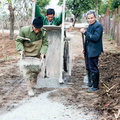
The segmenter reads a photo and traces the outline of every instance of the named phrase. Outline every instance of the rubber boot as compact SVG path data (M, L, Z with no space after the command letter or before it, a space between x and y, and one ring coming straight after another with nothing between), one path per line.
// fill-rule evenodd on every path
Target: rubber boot
M28 95L31 97L35 96L34 95L33 89L32 88L31 81L29 80L27 80L27 85Z
M83 79L84 83L88 83L88 70L86 70L86 76L84 76L84 81Z
M82 85L82 88L87 88L92 87L92 81L90 76L92 75L90 75L91 73L88 69L87 74L88 78L88 82L87 85Z
M91 88L86 91L91 92L98 90L99 88L99 72L95 73L96 72L91 72L90 77L93 82L93 84Z

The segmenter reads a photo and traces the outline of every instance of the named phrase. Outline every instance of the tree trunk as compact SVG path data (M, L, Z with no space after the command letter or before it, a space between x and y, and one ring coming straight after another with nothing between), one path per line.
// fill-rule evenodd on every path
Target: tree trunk
M72 25L74 28L76 21L77 17L75 16L74 15L73 25Z
M106 10L106 14L105 17L106 15L105 20L105 34L107 34L107 36L110 32L110 14L109 16L110 12L109 10Z
M8 8L10 12L10 38L8 39L13 40L14 36L14 10L11 3L10 5L9 3Z

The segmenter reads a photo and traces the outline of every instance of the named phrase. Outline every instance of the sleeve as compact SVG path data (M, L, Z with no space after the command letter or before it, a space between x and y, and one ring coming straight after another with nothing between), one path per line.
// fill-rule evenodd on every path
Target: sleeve
M45 16L41 14L41 12L40 8L36 3L35 10L35 17L37 17L41 16L44 21L44 18Z
M86 37L86 39L90 41L97 42L100 38L102 34L103 30L103 28L101 24L100 24L96 26L93 33L87 31L84 33Z
M24 51L23 39L19 37L24 37L24 33L23 33L21 28L18 36L17 35L16 42L16 49L19 51Z
M60 17L56 17L56 24L58 27L61 23L62 25L62 11L59 16Z
M42 44L41 48L40 53L45 54L47 53L48 46L48 42L47 31L44 31L43 34L42 40Z
M35 10L35 17L38 17L42 14L40 14L40 9L38 5L36 3Z

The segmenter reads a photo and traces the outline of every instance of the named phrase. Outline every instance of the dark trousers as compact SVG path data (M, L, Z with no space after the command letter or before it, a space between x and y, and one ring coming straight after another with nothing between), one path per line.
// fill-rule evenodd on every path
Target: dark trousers
M98 60L99 56L90 58L89 59L87 53L86 56L86 70L88 70L95 73L99 73L98 64Z
M91 85L90 86L92 85L93 86L91 87L96 89L97 88L98 90L99 86L99 73L98 64L98 60L99 56L90 58L89 59L87 53L86 55L86 70L88 70L90 74L90 76L88 80L90 80L87 82Z

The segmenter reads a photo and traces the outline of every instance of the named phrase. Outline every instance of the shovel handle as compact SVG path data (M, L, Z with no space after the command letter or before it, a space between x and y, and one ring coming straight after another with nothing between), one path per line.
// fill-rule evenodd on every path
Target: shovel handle
M85 43L84 34L82 32L82 40L84 53L85 65L86 67L86 62L85 49Z
M84 42L85 44L84 38L84 34L82 32L82 40L83 46L83 50L85 50L85 45Z

